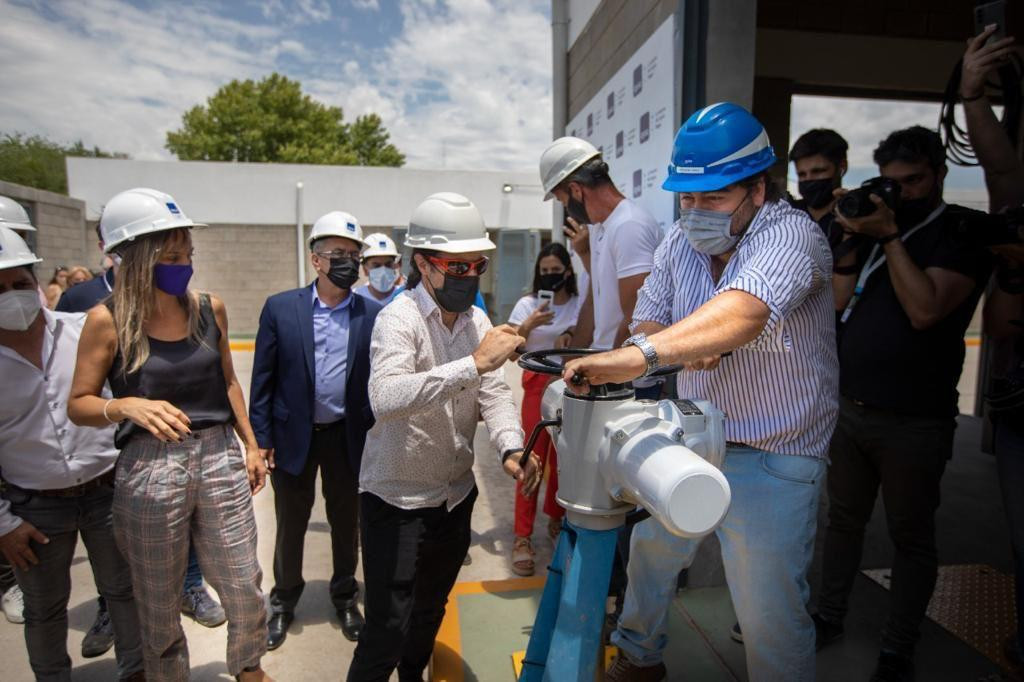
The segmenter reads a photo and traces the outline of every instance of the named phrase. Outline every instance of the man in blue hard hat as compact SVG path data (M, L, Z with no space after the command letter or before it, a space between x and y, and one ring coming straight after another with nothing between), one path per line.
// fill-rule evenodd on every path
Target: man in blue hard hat
M567 362L564 378L583 377L583 386L633 380L666 365L681 364L687 369L677 377L680 397L709 400L726 413L727 454L722 468L732 490L731 509L717 532L730 593L743 632L749 679L754 682L815 680L815 627L806 607L810 592L806 576L812 556L820 491L826 471L826 455L836 419L838 382L829 246L820 228L806 214L785 202L767 172L776 159L762 125L741 106L720 102L694 113L678 131L664 188L679 195L680 219L655 254L654 267L640 292L629 339L623 348ZM668 614L679 571L691 563L700 542L672 536L656 519L640 522L633 531L625 606L612 640L623 653L605 678L611 682L664 680Z

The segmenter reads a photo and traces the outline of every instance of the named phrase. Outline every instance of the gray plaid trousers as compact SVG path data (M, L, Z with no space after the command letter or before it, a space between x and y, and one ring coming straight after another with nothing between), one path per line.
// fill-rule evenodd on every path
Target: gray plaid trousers
M181 585L185 574L190 536L206 579L217 592L228 617L227 668L235 676L246 667L258 664L266 649L267 637L265 604L261 588L262 573L256 557L257 534L251 496L242 453L228 424L192 432L182 443L163 443L147 433L135 435L121 452L118 462L113 507L114 530L118 545L130 565L141 624L146 675L149 682L175 682L189 680L188 648L180 622Z

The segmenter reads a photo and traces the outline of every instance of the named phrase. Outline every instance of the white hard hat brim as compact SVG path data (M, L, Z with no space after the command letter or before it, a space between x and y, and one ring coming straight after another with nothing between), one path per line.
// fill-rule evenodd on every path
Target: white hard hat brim
M149 230L144 233L115 241L104 246L104 253L110 253L123 244L132 242L137 238L181 228L208 228L209 224L194 222L190 220L184 220L161 226L155 229Z
M465 240L459 240L451 242L441 242L430 244L424 244L413 247L416 248L454 254L496 250L496 245L487 237Z
M36 257L34 258L25 258L15 259L11 261L5 261L0 264L0 270L3 270L26 266L41 263L43 259Z
M350 233L346 234L339 231L331 231L313 235L311 235L307 240L308 247L311 247L314 242L321 239L336 237L345 239L359 245L361 253L365 251L366 246L362 240L356 238Z
M38 229L28 223L17 223L5 221L0 221L0 227L5 227L13 230L27 232L34 232Z

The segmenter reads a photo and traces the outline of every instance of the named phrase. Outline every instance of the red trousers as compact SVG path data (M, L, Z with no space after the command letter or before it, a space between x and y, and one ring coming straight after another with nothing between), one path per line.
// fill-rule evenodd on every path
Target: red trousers
M545 491L544 512L553 519L561 519L565 512L557 503L556 498L558 484L556 450L546 429L540 433L533 450L541 459L541 468L546 468L549 473ZM521 416L523 428L527 438L541 417L540 410L543 393L554 376L524 371L522 377L522 384L524 391ZM537 499L539 493L527 499L521 493L521 483L517 482L515 498L515 536L520 537L531 537L533 530L537 508Z

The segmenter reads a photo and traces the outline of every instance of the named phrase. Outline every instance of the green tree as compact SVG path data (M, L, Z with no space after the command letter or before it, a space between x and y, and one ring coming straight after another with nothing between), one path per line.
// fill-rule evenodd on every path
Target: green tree
M304 163L316 164L398 166L404 165L405 156L389 141L389 134L376 114L359 117L351 124L344 122L342 108L324 105L302 92L300 83L274 73L257 82L252 80L234 80L222 87L203 105L196 106L184 113L181 129L167 133L166 148L183 160Z
M0 180L60 193L67 194L67 180L65 160L66 156L109 158L128 158L126 154L105 152L96 147L89 149L80 140L70 145L63 145L38 135L29 136L16 132L14 133L0 133Z

